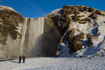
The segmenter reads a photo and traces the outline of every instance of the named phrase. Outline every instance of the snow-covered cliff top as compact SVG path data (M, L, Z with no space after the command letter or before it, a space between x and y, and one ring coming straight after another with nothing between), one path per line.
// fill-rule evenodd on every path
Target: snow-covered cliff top
M7 10L16 11L12 8L7 6L1 6L0 4L0 10Z

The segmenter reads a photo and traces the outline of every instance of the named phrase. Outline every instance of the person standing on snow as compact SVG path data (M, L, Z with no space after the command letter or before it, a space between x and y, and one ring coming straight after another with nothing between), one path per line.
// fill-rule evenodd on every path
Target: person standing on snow
M22 55L24 56L19 56L19 63L21 63L21 59L23 59L23 63L25 63L26 56Z
M21 58L23 57L19 56L19 63L21 63Z
M25 63L25 60L26 58L23 54L23 63Z

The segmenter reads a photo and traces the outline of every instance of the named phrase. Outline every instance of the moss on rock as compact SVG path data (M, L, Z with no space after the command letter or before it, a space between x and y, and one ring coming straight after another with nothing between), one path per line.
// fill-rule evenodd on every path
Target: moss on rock
M84 39L85 38L84 35L86 35L82 32L81 34L80 32L79 39Z
M77 37L75 36L72 41L72 42L70 46L70 53L73 53L81 49L83 44L82 43L79 38L80 37Z
M80 20L77 14L75 14L74 17L74 19L72 20L76 21L80 21Z
M1 22L0 27L0 32L1 32L3 37L7 37L9 33L11 37L11 38L15 40L17 37L18 32L16 31L18 26L20 26L18 25L23 23L25 18L20 14L19 14L16 12L12 10L4 9L2 10L0 10L0 24ZM2 8L1 6L0 8Z

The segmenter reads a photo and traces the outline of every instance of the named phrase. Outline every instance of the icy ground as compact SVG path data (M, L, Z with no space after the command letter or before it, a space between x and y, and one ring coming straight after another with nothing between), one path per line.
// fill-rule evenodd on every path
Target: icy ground
M88 58L43 58L39 57L41 58L28 58L26 59L26 63L22 63L20 64L19 65L18 60L16 60L4 61L0 62L0 70L105 70L105 57L98 57L90 59Z

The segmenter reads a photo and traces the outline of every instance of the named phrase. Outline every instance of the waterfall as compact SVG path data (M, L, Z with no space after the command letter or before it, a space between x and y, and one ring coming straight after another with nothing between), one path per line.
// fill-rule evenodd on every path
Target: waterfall
M43 56L41 57L45 56L43 57L50 56L55 56L56 51L57 47L58 42L59 44L59 39L60 39L58 34L57 33L56 29L52 26L51 26L49 22L45 22L45 18L43 17L41 18L25 18L24 22L20 23L19 24L16 28L18 29L15 30L14 28L14 30L18 32L17 37L15 40L12 38L10 34L8 34L8 36L4 38L1 34L0 37L4 39L0 40L3 41L5 40L5 44L1 44L0 42L0 58L16 59L17 58L20 56L26 55L24 56L29 57Z
M13 59L18 57L19 56L25 55L25 56L29 57L33 57L39 55L41 55L41 51L40 53L41 49L42 38L43 34L42 36L44 29L44 18L26 18L24 22L24 23L19 24L18 28L17 26L17 30L21 35L21 37L19 37L15 40L13 40L10 36L9 34L8 37L6 39L6 44L4 45L5 44L0 44L0 58L4 58ZM3 38L2 36L1 38Z
M26 55L30 57L40 55L41 53L40 54L41 46L41 42L42 44L41 40L43 35L42 36L44 29L43 31L44 27L44 18L31 18L29 22L29 23L26 24L28 25L27 28L25 36L24 47L23 53Z

